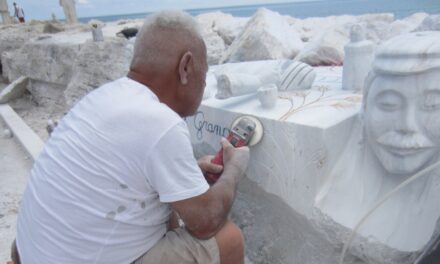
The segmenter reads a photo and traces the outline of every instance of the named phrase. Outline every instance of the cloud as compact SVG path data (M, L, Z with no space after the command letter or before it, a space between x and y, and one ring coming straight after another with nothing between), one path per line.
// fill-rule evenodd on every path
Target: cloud
M89 0L77 0L79 4L89 4Z

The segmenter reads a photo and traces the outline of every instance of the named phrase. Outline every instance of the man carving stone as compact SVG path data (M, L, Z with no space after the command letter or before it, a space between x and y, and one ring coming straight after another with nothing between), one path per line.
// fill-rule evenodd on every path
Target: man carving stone
M363 112L364 138L361 145L356 134L361 134L360 129L353 132L353 136L344 154L336 165L317 200L318 205L324 213L329 215L337 222L352 229L370 209L389 192L418 172L440 160L440 60L440 32L419 32L399 36L383 44L377 52L364 92ZM440 215L440 169L436 168L415 182L410 184L394 195L370 217L358 231L372 243L380 243L402 252L418 252L428 243L435 231L437 221Z
M59 3L63 8L64 14L65 14L66 22L69 24L74 24L78 22L76 12L75 4L75 0L60 0Z
M133 57L128 75L94 90L77 103L58 124L35 164L20 209L17 225L16 254L13 262L26 264L39 263L53 264L104 263L109 264L206 263L241 264L244 260L244 242L241 230L227 218L233 202L238 181L242 178L249 159L249 148L235 148L227 141L223 139L224 167L210 163L211 157L206 156L198 161L194 159L187 126L182 118L194 114L199 106L204 92L206 73L208 69L206 47L194 19L184 12L163 11L148 17L136 39ZM208 185L202 173L221 173L220 179L212 186Z

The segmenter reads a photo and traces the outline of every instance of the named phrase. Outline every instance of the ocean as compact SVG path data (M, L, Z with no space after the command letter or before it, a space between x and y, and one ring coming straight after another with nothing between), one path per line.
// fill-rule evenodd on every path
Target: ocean
M319 0L311 2L298 2L274 4L267 4L227 7L222 7L198 9L188 9L186 11L193 15L218 11L231 14L237 17L248 17L253 15L258 8L266 8L277 12L281 14L298 18L317 17L336 15L358 15L368 13L394 13L396 19L403 18L417 12L425 12L431 14L440 14L440 0ZM143 18L149 13L136 13L134 14L124 14L95 17L90 17L78 18L82 22L86 22L93 18L104 22L115 21L123 19L132 19Z

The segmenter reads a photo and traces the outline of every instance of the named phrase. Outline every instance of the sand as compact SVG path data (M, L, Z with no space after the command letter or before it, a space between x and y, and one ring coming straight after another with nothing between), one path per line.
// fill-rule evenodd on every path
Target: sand
M0 120L0 165L0 195L0 237L2 238L0 241L0 263L5 263L9 258L10 251L9 251L11 243L15 237L16 231L16 222L17 214L20 202L28 177L32 165L32 161L21 146L16 142L14 138L8 138L3 135L3 132L6 127L2 120Z

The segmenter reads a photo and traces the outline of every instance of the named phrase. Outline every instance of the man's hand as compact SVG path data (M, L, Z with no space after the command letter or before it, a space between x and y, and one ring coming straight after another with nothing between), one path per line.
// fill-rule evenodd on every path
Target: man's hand
M215 165L211 163L213 156L206 156L200 159L198 163L203 172L210 172L217 173L221 172L221 176L211 187L208 191L201 195L184 200L172 202L171 207L178 213L185 224L185 228L195 237L201 239L207 239L215 235L222 227L226 221L234 200L235 195L238 182L243 176L248 164L249 158L249 147L243 147L235 148L224 138L220 141L223 149L223 156L224 166Z
M224 171L229 171L237 177L238 182L242 177L247 168L249 160L249 147L242 147L236 148L226 139L222 137L221 144L223 149L223 153Z
M211 160L215 157L212 155L206 155L208 156L204 156L197 161L200 168L203 174L206 176L207 173L218 174L220 174L223 170L223 166L212 163Z

